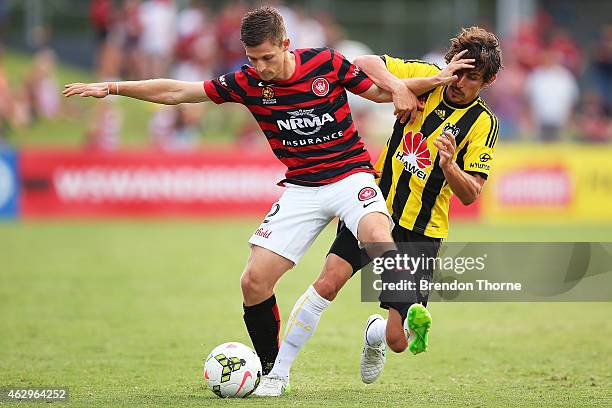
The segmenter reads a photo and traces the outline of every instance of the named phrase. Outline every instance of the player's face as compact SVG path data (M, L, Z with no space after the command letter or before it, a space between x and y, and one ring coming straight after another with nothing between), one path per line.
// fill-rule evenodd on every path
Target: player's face
M451 102L459 104L466 104L476 99L484 85L483 72L475 70L461 70L456 73L458 80L447 87L446 94L447 97Z
M286 40L280 45L267 41L255 47L245 47L247 58L262 80L269 81L273 80L282 74L284 65L284 54L288 48L288 40Z

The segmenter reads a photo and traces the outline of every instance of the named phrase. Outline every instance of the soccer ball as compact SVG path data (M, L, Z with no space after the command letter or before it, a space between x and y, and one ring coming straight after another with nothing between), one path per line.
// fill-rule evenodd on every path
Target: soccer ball
M256 389L260 382L262 373L262 369L260 361L257 355L252 349L245 345L237 342L229 342L220 345L213 349L205 360L204 367L204 377L207 382L209 389L218 396L222 398L247 397Z

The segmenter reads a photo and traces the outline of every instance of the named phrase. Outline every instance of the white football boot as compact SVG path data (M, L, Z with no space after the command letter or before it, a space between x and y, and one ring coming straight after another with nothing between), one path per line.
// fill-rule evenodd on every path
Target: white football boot
M286 378L274 375L268 374L270 375L263 376L260 383L256 389L253 395L260 397L276 397L288 394L290 390L289 380Z
M379 319L383 320L382 316L378 314L374 314L369 317L366 323L364 334L364 346L361 357L360 370L362 381L367 384L370 384L376 381L381 374L383 370L385 362L385 356L386 346L383 340L379 345L373 346L368 343L367 336L368 329L373 322Z

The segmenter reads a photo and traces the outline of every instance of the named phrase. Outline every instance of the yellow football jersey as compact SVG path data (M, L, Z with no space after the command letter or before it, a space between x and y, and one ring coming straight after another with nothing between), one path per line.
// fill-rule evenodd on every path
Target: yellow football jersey
M446 238L448 234L448 220L449 204L452 192L439 165L438 150L433 143L436 137L448 129L456 138L457 148L454 158L460 168L467 172L481 174L484 178L488 177L493 163L494 149L498 136L498 120L480 97L471 103L464 105L453 104L444 97L445 87L438 87L419 98L424 104L424 111L412 125L404 125L396 122L393 132L378 160L376 166L381 175L379 185L386 198L387 206L395 221L405 228L435 238ZM441 70L436 65L416 60L402 60L385 55L383 58L389 71L400 78L421 77L433 76Z

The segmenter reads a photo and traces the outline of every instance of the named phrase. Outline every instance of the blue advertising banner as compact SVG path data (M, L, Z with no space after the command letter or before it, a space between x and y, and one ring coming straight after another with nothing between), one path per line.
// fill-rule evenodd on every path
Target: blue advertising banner
M0 149L0 219L14 218L17 217L18 209L18 192L17 169L17 154L13 151Z

